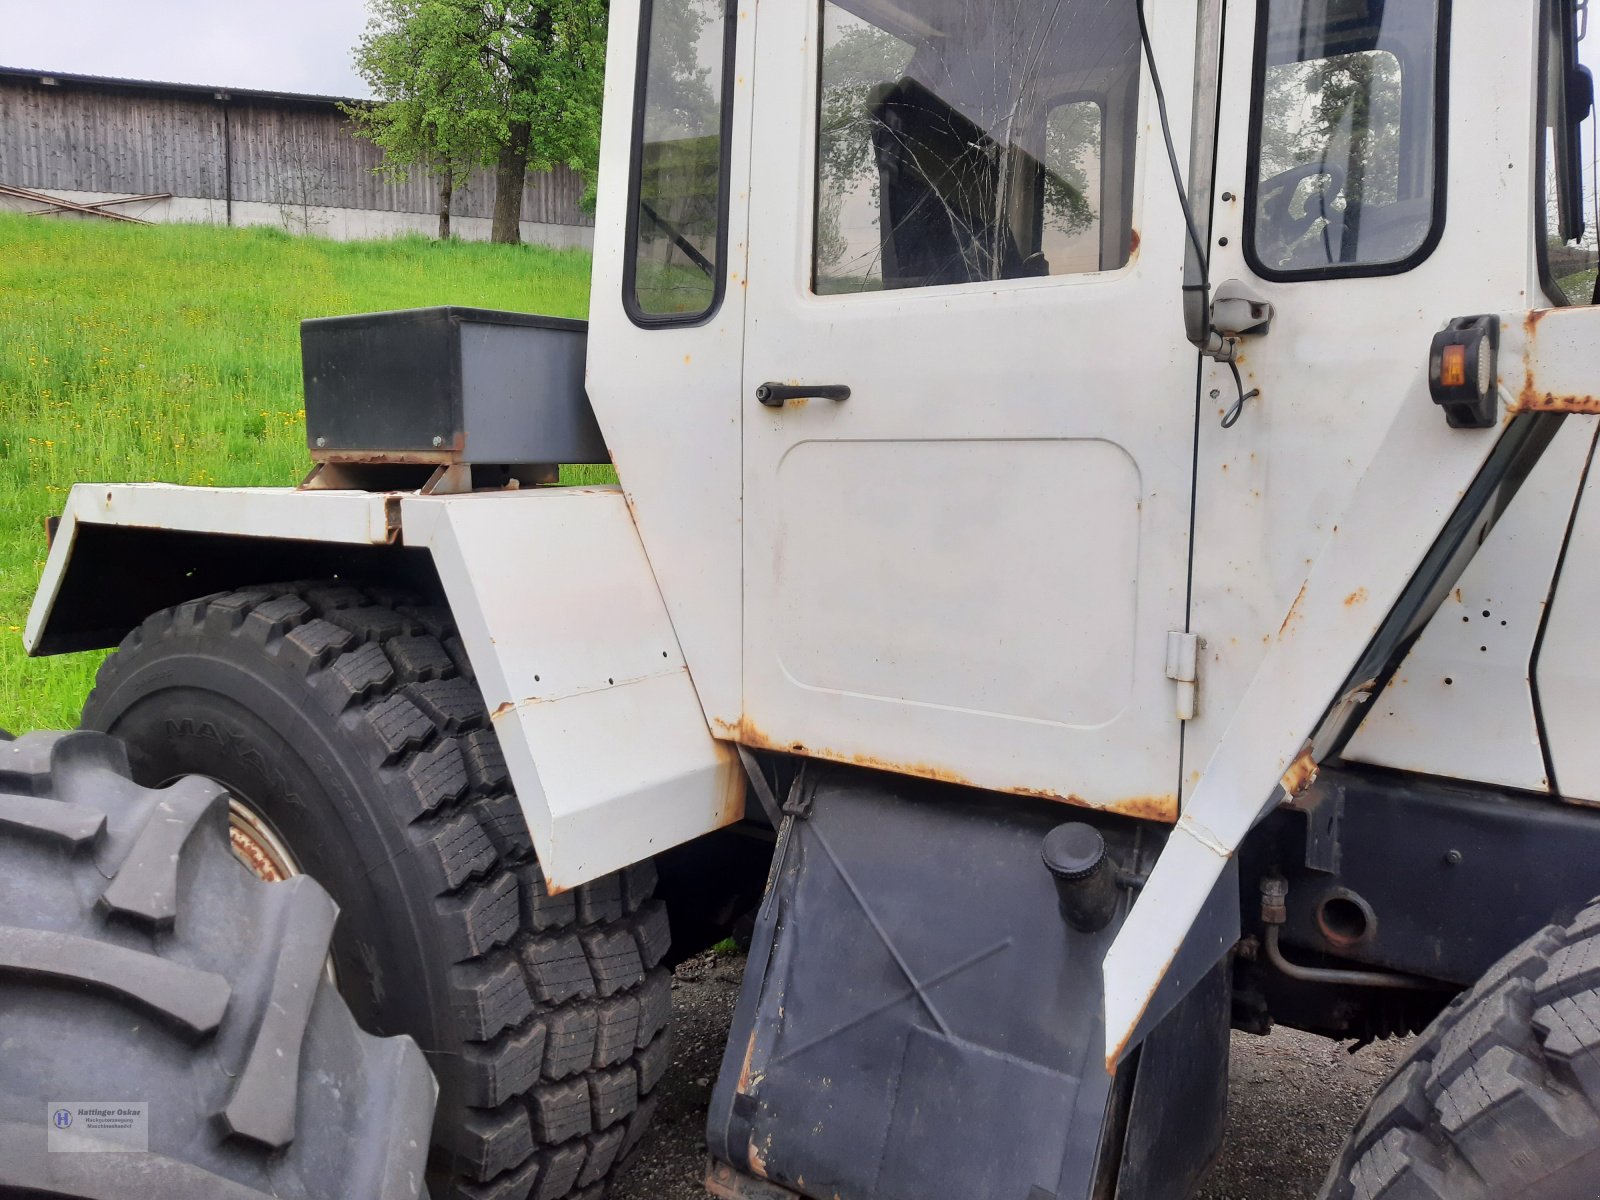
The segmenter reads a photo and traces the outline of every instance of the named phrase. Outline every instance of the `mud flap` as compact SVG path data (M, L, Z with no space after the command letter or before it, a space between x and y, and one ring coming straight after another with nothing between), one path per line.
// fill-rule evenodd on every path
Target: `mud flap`
M1041 840L1052 826L1080 815L1055 807L839 769L813 786L785 827L711 1110L707 1141L715 1157L808 1197L844 1200L1083 1200L1116 1192L1124 1147L1166 1160L1159 1169L1135 1169L1144 1197L1186 1194L1149 1184L1147 1178L1198 1177L1220 1141L1226 1070L1228 1011L1225 973L1216 970L1113 1077L1105 1070L1100 964L1126 913L1127 899L1108 928L1089 935L1062 922L1052 881L1040 862ZM1110 819L1100 825L1113 858L1126 869L1153 861L1159 830Z

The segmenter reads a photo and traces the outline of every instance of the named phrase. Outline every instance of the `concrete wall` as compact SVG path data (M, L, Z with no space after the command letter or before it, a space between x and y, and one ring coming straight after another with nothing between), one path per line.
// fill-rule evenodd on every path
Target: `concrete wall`
M236 226L272 225L293 232L344 240L382 239L412 233L436 236L438 221L437 214L314 205L299 206L235 200L231 223ZM157 223L228 224L227 205L223 200L176 196L169 199L114 206L109 210ZM593 248L593 226L521 221L522 241L560 248ZM479 216L452 216L452 236L467 240L488 241L493 219ZM82 205L128 195L124 192L83 191L52 188L48 194ZM46 207L24 199L0 195L0 211L41 212ZM58 219L98 219L67 212L53 214Z

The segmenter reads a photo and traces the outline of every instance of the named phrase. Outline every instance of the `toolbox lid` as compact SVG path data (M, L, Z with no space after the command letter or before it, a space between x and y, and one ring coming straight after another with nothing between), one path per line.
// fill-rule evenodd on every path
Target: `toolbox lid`
M434 321L542 328L579 333L587 332L587 321L583 320L509 311L449 305L303 319L301 328L335 331L356 331L395 324Z

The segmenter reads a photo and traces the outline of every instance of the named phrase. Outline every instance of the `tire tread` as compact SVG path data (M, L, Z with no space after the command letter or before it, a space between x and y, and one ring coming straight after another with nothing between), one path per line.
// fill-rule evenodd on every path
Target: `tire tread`
M596 1175L590 1080L601 1078L605 1097L631 1092L626 1132L636 1140L644 1130L634 1111L662 1075L662 1036L671 1008L670 976L660 965L671 941L664 906L653 898L657 873L650 862L554 895L544 879L499 745L449 610L394 590L309 581L219 594L150 618L121 648L130 660L196 628L256 647L300 676L327 716L372 748L372 768L386 783L377 789L412 850L405 858L406 879L426 881L426 920L447 961L449 1007L433 1036L441 1085L431 1184L436 1199L533 1195L558 1200L601 1186L610 1164ZM118 653L104 664L95 694L113 691L124 666ZM622 1159L620 1137L603 1143L612 1161Z
M256 879L235 859L230 845L227 794L212 781L190 776L158 790L131 781L124 747L100 732L77 731L61 735L31 735L11 744L30 761L25 811L47 804L78 818L91 835L64 848L0 821L0 882L10 885L0 937L0 1001L12 1036L31 1039L33 1053L0 1058L0 1089L15 1097L90 1079L121 1081L152 1106L150 1150L139 1154L50 1153L37 1127L0 1123L0 1190L109 1199L134 1193L200 1199L290 1194L313 1200L359 1196L413 1200L421 1193L436 1087L420 1050L410 1038L377 1038L364 1033L322 973L337 909L328 894L308 876L273 885ZM168 628L205 619L196 605L145 628ZM0 811L18 811L16 797L0 790ZM1 790L21 777L15 772L0 778Z
M1504 957L1443 1011L1378 1094L1332 1167L1320 1195L1322 1200L1487 1200L1532 1186L1541 1167L1547 1176L1567 1166L1576 1152L1600 1156L1600 982L1600 905L1595 905L1566 927L1546 926Z

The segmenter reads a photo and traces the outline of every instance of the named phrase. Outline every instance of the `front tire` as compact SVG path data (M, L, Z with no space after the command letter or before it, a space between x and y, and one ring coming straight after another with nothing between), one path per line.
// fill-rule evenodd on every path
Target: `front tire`
M1323 1200L1591 1200L1600 1197L1600 905L1597 901L1565 927L1548 926L1495 965L1478 984L1451 1003L1421 1037L1411 1055L1381 1089L1332 1170L1322 1192Z
M380 1032L410 1033L427 1053L440 1084L429 1179L435 1198L595 1199L646 1129L669 1052L670 977L660 964L668 945L666 913L654 896L655 870L647 863L557 896L546 887L493 730L448 611L396 594L324 582L245 590L190 602L148 618L104 665L83 714L86 727L112 732L128 744L136 779L153 784L184 774L203 774L226 784L304 871L328 888L344 912L332 956L341 991L361 1021Z

